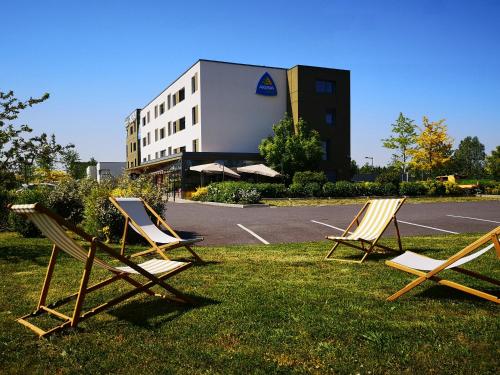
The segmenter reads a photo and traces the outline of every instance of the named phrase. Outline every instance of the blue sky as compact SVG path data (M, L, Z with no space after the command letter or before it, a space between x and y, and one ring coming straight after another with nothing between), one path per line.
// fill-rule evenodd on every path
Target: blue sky
M74 143L83 160L93 156L99 160L114 161L125 160L123 119L135 108L145 104L199 58L285 67L299 64L351 69L351 155L359 163L365 163L364 156L373 156L376 164L385 164L390 158L390 151L382 148L380 139L389 135L390 125L401 112L420 123L424 114L432 120L445 119L456 145L464 136L477 135L489 151L500 143L500 2L495 0L459 1L416 1L177 1L62 1L4 1L0 17L2 21L0 71L0 91L14 90L19 97L37 96L49 91L51 99L26 112L21 118L38 132L54 132L61 143Z

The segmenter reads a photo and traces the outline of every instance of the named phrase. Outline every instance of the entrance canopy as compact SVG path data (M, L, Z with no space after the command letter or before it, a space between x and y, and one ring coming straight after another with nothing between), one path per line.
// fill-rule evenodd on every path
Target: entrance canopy
M260 175L270 177L277 177L281 176L281 174L274 170L268 167L263 164L254 164L256 165L251 165L237 168L237 171L243 173L247 173Z

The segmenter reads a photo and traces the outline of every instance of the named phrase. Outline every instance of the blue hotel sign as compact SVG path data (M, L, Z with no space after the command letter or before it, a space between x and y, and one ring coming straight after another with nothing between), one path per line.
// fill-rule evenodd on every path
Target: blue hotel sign
M269 96L277 96L277 89L274 82L272 78L268 72L265 72L258 82L256 90L256 94L260 95Z

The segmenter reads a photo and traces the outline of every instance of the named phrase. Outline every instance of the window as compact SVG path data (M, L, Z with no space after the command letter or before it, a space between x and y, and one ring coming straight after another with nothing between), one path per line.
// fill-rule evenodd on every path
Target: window
M199 150L199 139L196 139L192 141L192 151L194 152L198 152Z
M172 133L171 124L173 123L169 122L168 123L168 135L169 137Z
M160 129L160 139L166 138L165 137L165 127L164 127Z
M136 151L136 142L134 142L133 145L133 151Z
M158 129L155 129L155 142L159 141L158 140Z
M322 146L323 155L322 156L322 160L329 160L330 158L330 140L326 140L321 142Z
M155 152L155 159L158 159L159 152Z
M147 159L149 161L151 160L151 156L149 153Z
M178 91L178 103L182 102L185 98L185 88L183 88Z
M170 109L171 107L171 97L170 93L167 97L167 108Z
M323 80L316 80L316 93L323 94L334 94L335 82L331 81Z
M156 119L158 116L158 105L155 105L154 110L154 114Z
M130 135L134 134L133 133L133 128L134 127L130 126Z
M198 123L198 106L196 106L192 108L192 125L194 125Z
M148 111L147 114L147 123L151 122L150 121L150 111Z
M142 126L145 126L146 124L146 117L143 117L142 120Z
M148 132L147 135L147 144L149 145L151 142L150 132Z
M162 115L165 111L165 104L164 102L160 104L159 109L159 114Z
M176 93L172 95L172 107L176 105L177 103L177 94L179 93Z
M178 131L184 130L185 128L185 117L182 118L178 120L177 119L178 127Z
M177 129L178 123L178 119L177 121L173 121L172 124L172 133L174 134L179 130Z
M144 156L143 161L144 162L148 161L147 160Z
M172 147L168 147L168 155L172 155Z
M191 78L191 92L193 93L197 91L197 87L198 85L197 83L198 73L194 73L196 74Z
M145 136L143 139L143 146L146 146L147 142L146 144L147 140Z
M160 157L165 157L166 155L166 150L161 150L160 153Z
M186 152L186 146L183 146L179 148L179 152Z
M335 124L336 117L335 114L335 110L331 109L329 110L327 110L325 114L325 123L329 126L334 126Z
M130 146L130 152L133 152L133 144L131 141Z

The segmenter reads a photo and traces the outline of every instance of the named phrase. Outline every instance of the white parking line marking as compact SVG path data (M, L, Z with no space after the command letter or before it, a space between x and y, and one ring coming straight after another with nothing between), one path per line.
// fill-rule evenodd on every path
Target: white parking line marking
M340 231L343 232L345 231L345 229L339 228L332 225L326 223L313 220L310 221L314 223L315 223L332 228ZM351 234L352 234L352 232L348 232Z
M453 234L460 234L457 232L451 231L437 228L423 225L419 224L413 223L408 222L397 219L398 223L401 223L416 226L434 230L448 233Z
M500 222L498 221L483 219L479 218L469 217L454 215L445 215L447 216L456 218L460 218L474 220L489 222L494 223L500 224Z
M263 243L267 245L270 244L270 243L261 237L251 230L247 228L240 224L237 224L237 226L246 231Z

